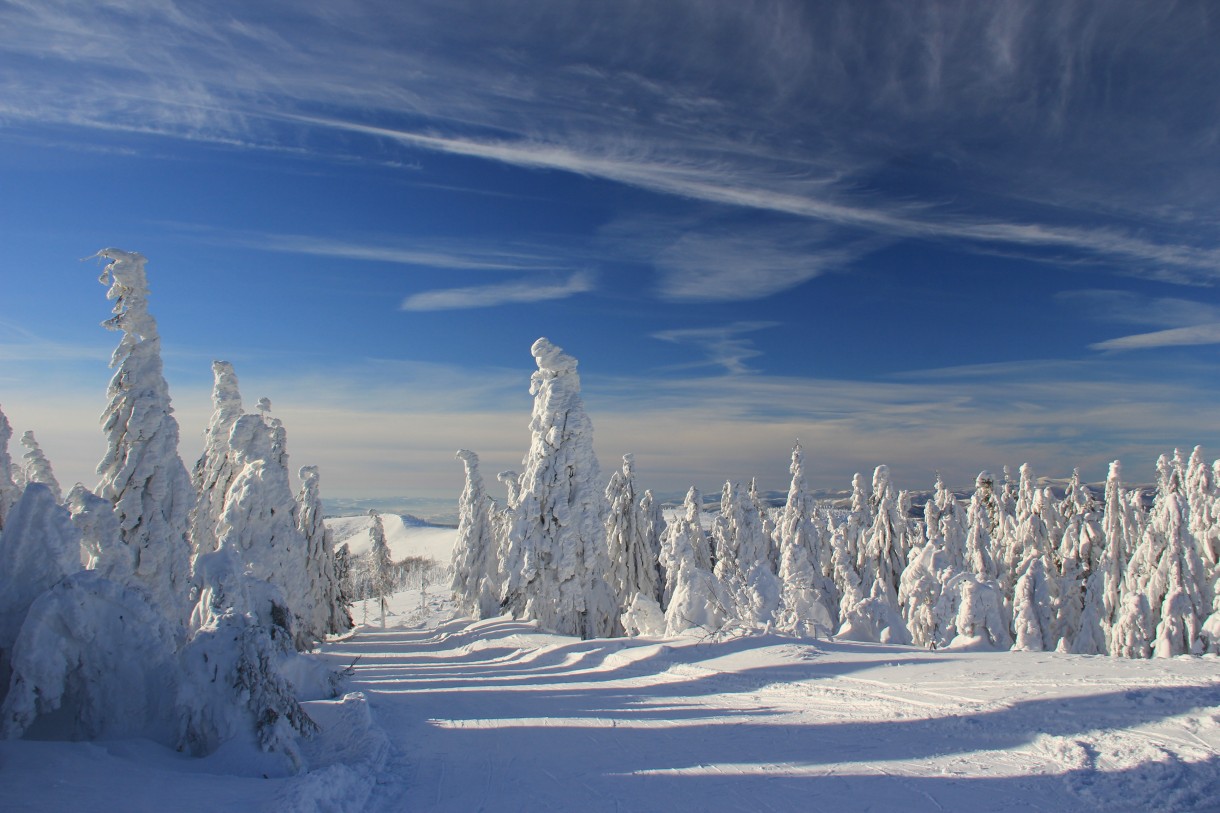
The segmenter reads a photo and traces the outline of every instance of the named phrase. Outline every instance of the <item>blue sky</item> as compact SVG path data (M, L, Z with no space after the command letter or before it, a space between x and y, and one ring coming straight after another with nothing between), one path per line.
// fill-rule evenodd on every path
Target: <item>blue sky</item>
M33 428L64 481L93 483L113 335L98 327L109 311L91 254L106 245L145 253L188 464L201 446L213 357L234 361L249 405L266 394L287 425L294 464L318 463L331 495L457 494L462 482L456 447L478 450L487 475L518 465L528 443L530 343L543 334L578 358L603 470L633 451L642 484L669 492L758 476L763 489L785 489L790 446L801 438L814 485L835 488L884 461L902 487L928 488L937 470L961 487L980 469L1031 462L1039 473L1102 479L1108 460L1122 458L1130 480L1149 480L1157 453L1198 443L1219 455L1220 235L1220 16L1209 2L580 2L287 2L180 4L170 0L0 2L0 224L6 249L0 329L0 401L18 432Z

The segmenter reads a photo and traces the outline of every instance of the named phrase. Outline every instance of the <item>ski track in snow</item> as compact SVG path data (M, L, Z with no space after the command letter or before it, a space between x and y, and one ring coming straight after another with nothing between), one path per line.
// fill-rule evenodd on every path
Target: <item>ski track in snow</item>
M1133 661L1042 653L930 651L882 645L800 640L770 635L704 641L631 639L585 641L542 633L531 623L502 618L476 622L446 617L446 602L411 610L403 594L398 618L430 616L432 620L383 630L372 628L325 648L325 657L344 667L359 657L346 690L363 692L393 748L368 801L369 811L620 811L735 810L1074 811L1220 811L1220 662L1213 658Z

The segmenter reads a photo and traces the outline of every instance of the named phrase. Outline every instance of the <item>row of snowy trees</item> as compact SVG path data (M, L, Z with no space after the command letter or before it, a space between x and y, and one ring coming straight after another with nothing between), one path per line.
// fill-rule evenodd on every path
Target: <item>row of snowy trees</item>
M877 466L870 483L857 473L848 510L833 510L814 501L806 484L804 454L799 442L792 452L790 489L782 509L766 507L755 487L725 483L718 512L705 523L701 496L694 487L667 524L652 493L637 488L631 455L601 490L590 422L583 408L575 360L542 338L534 346L532 441L521 473L500 473L509 495L503 506L488 497L473 451L457 452L467 471L454 556L453 591L466 612L481 618L507 613L537 620L549 630L588 637L625 634L673 635L696 629L711 632L733 627L768 628L797 634L928 646L978 646L1143 657L1220 651L1220 461L1209 465L1198 448L1188 460L1178 453L1158 460L1156 489L1149 507L1143 490L1124 490L1118 461L1112 464L1101 503L1074 474L1061 497L1040 484L1027 464L1016 481L981 473L965 505L939 479L917 518L908 492L895 489L886 466Z
M7 449L12 429L0 414L0 734L18 737L33 726L60 726L52 734L81 737L139 733L201 755L238 736L253 736L264 749L281 751L297 762L296 738L313 730L281 669L297 652L352 626L336 573L333 541L324 525L317 468L301 468L299 495L290 488L285 430L263 398L256 413L245 414L232 365L215 362L214 410L206 431L204 453L189 473L178 454L179 431L163 374L157 325L149 311L145 258L110 248L98 254L109 261L102 275L115 315L103 325L122 334L110 365L115 369L102 422L108 445L93 492L78 483L65 498L32 434L25 433L23 465L15 467Z

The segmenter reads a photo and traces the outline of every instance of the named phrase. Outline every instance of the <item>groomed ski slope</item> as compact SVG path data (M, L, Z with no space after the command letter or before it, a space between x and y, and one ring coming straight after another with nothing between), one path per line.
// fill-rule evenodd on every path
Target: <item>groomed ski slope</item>
M356 663L348 688L364 693L391 746L367 810L488 811L864 810L943 811L1220 811L1220 659L1204 658L1136 661L1042 653L929 651L872 644L796 640L771 635L699 640L580 640L540 633L533 625L504 618L475 622L446 618L447 603L402 594L398 628L368 628L325 651L338 664Z

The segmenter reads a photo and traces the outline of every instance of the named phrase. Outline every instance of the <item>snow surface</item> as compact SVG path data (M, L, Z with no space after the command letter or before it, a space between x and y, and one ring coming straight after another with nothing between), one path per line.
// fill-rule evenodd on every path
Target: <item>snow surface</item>
M539 632L535 624L502 618L475 622L455 618L446 594L434 587L427 595L408 590L394 596L389 630L367 626L322 648L319 660L353 671L340 688L346 697L302 703L322 732L303 746L308 772L293 777L271 772L262 755L237 745L197 760L146 740L121 739L92 742L0 741L0 811L22 811L473 811L899 810L910 811L1220 811L1220 659L1213 656L1136 660L1042 652L965 652L763 635L735 638L581 640ZM441 529L402 525L386 518L397 557L437 548Z
M393 560L400 561L409 556L427 558L443 565L450 564L457 529L431 525L411 515L382 514L381 517ZM333 533L335 549L347 543L351 555L362 554L370 549L372 540L369 531L372 521L368 514L360 516L329 517L324 520Z

